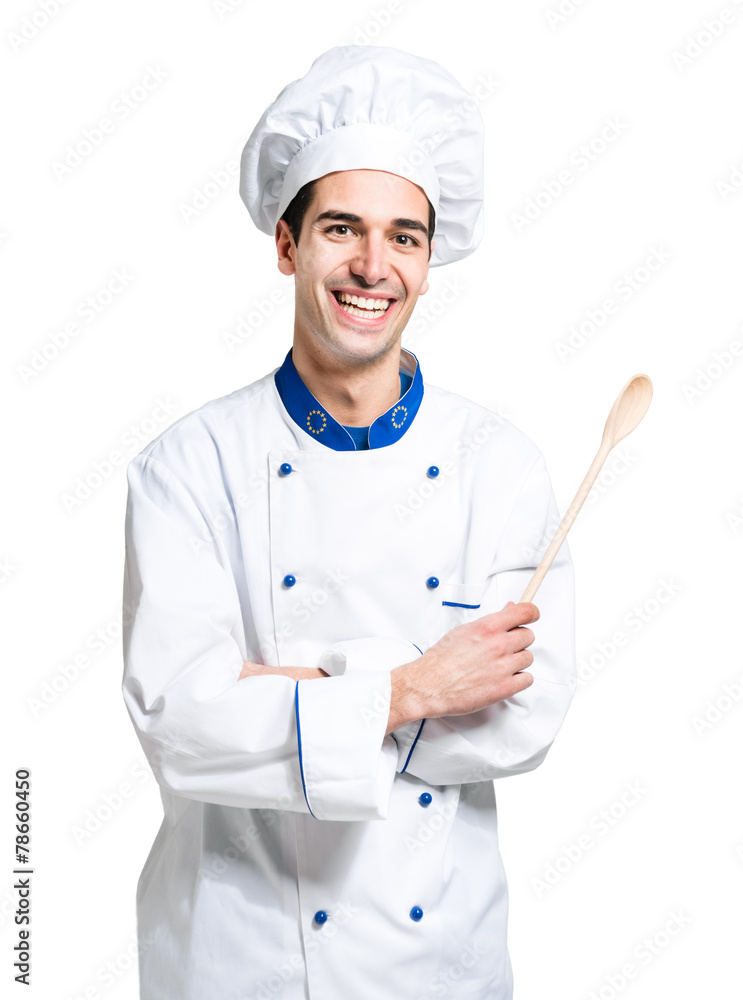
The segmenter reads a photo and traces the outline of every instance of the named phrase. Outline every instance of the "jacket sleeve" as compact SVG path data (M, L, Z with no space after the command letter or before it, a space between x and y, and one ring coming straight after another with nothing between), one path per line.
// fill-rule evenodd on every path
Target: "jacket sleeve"
M398 754L394 740L385 736L390 694L390 671L384 667L365 674L296 681L276 674L238 679L245 659L241 608L229 560L218 533L210 532L206 503L158 460L142 453L128 464L123 601L123 698L139 739L160 786L182 797L238 807L285 809L336 821L386 818Z
M432 784L466 783L491 779L528 771L538 766L545 757L563 721L576 687L574 640L574 578L568 547L564 542L533 601L540 610L540 618L532 627L536 638L530 648L535 659L529 670L535 681L525 691L472 714L420 720L394 731L398 752L397 772L410 773ZM500 538L478 616L501 610L508 601L518 602L559 522L559 515L542 455L530 468ZM422 652L409 641L384 637L348 641L325 652L329 662L343 658L346 676L382 665L390 669L416 659Z

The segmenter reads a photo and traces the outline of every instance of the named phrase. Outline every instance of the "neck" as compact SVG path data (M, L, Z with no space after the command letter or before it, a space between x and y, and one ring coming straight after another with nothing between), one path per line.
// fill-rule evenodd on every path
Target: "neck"
M400 397L399 365L400 361L400 341L383 355L372 360L349 363L335 357L331 354L323 355L308 349L302 341L295 337L292 352L292 362L307 388L341 425L362 427L371 425L376 418L387 411Z

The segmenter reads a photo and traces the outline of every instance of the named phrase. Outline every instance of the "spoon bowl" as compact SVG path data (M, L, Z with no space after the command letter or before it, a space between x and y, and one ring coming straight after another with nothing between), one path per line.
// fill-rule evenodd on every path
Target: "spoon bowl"
M653 392L652 382L648 376L643 374L638 374L629 379L619 394L610 412L605 425L602 445L608 445L608 451L612 448L636 428L645 415L651 403Z

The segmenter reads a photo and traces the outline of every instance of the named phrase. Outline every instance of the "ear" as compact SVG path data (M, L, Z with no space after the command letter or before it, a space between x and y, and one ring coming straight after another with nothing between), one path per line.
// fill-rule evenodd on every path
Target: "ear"
M425 294L429 289L428 274L430 270L430 263L426 273L426 278L423 283L420 291L419 295ZM431 252L436 244L434 240L431 244ZM430 254L429 256L429 262L430 260Z
M276 223L275 238L278 257L277 264L278 268L282 274L289 276L294 274L296 269L295 258L296 252L296 245L286 222L282 218Z

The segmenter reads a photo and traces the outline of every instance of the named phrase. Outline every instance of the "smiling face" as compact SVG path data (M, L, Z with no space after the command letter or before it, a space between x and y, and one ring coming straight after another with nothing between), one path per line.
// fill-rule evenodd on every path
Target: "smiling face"
M422 189L407 179L391 173L366 169L330 173L317 180L296 245L284 220L278 221L276 238L281 273L295 276L295 341L313 353L329 354L345 363L369 361L382 356L398 343L418 298L428 290L429 249L427 232L428 200Z

